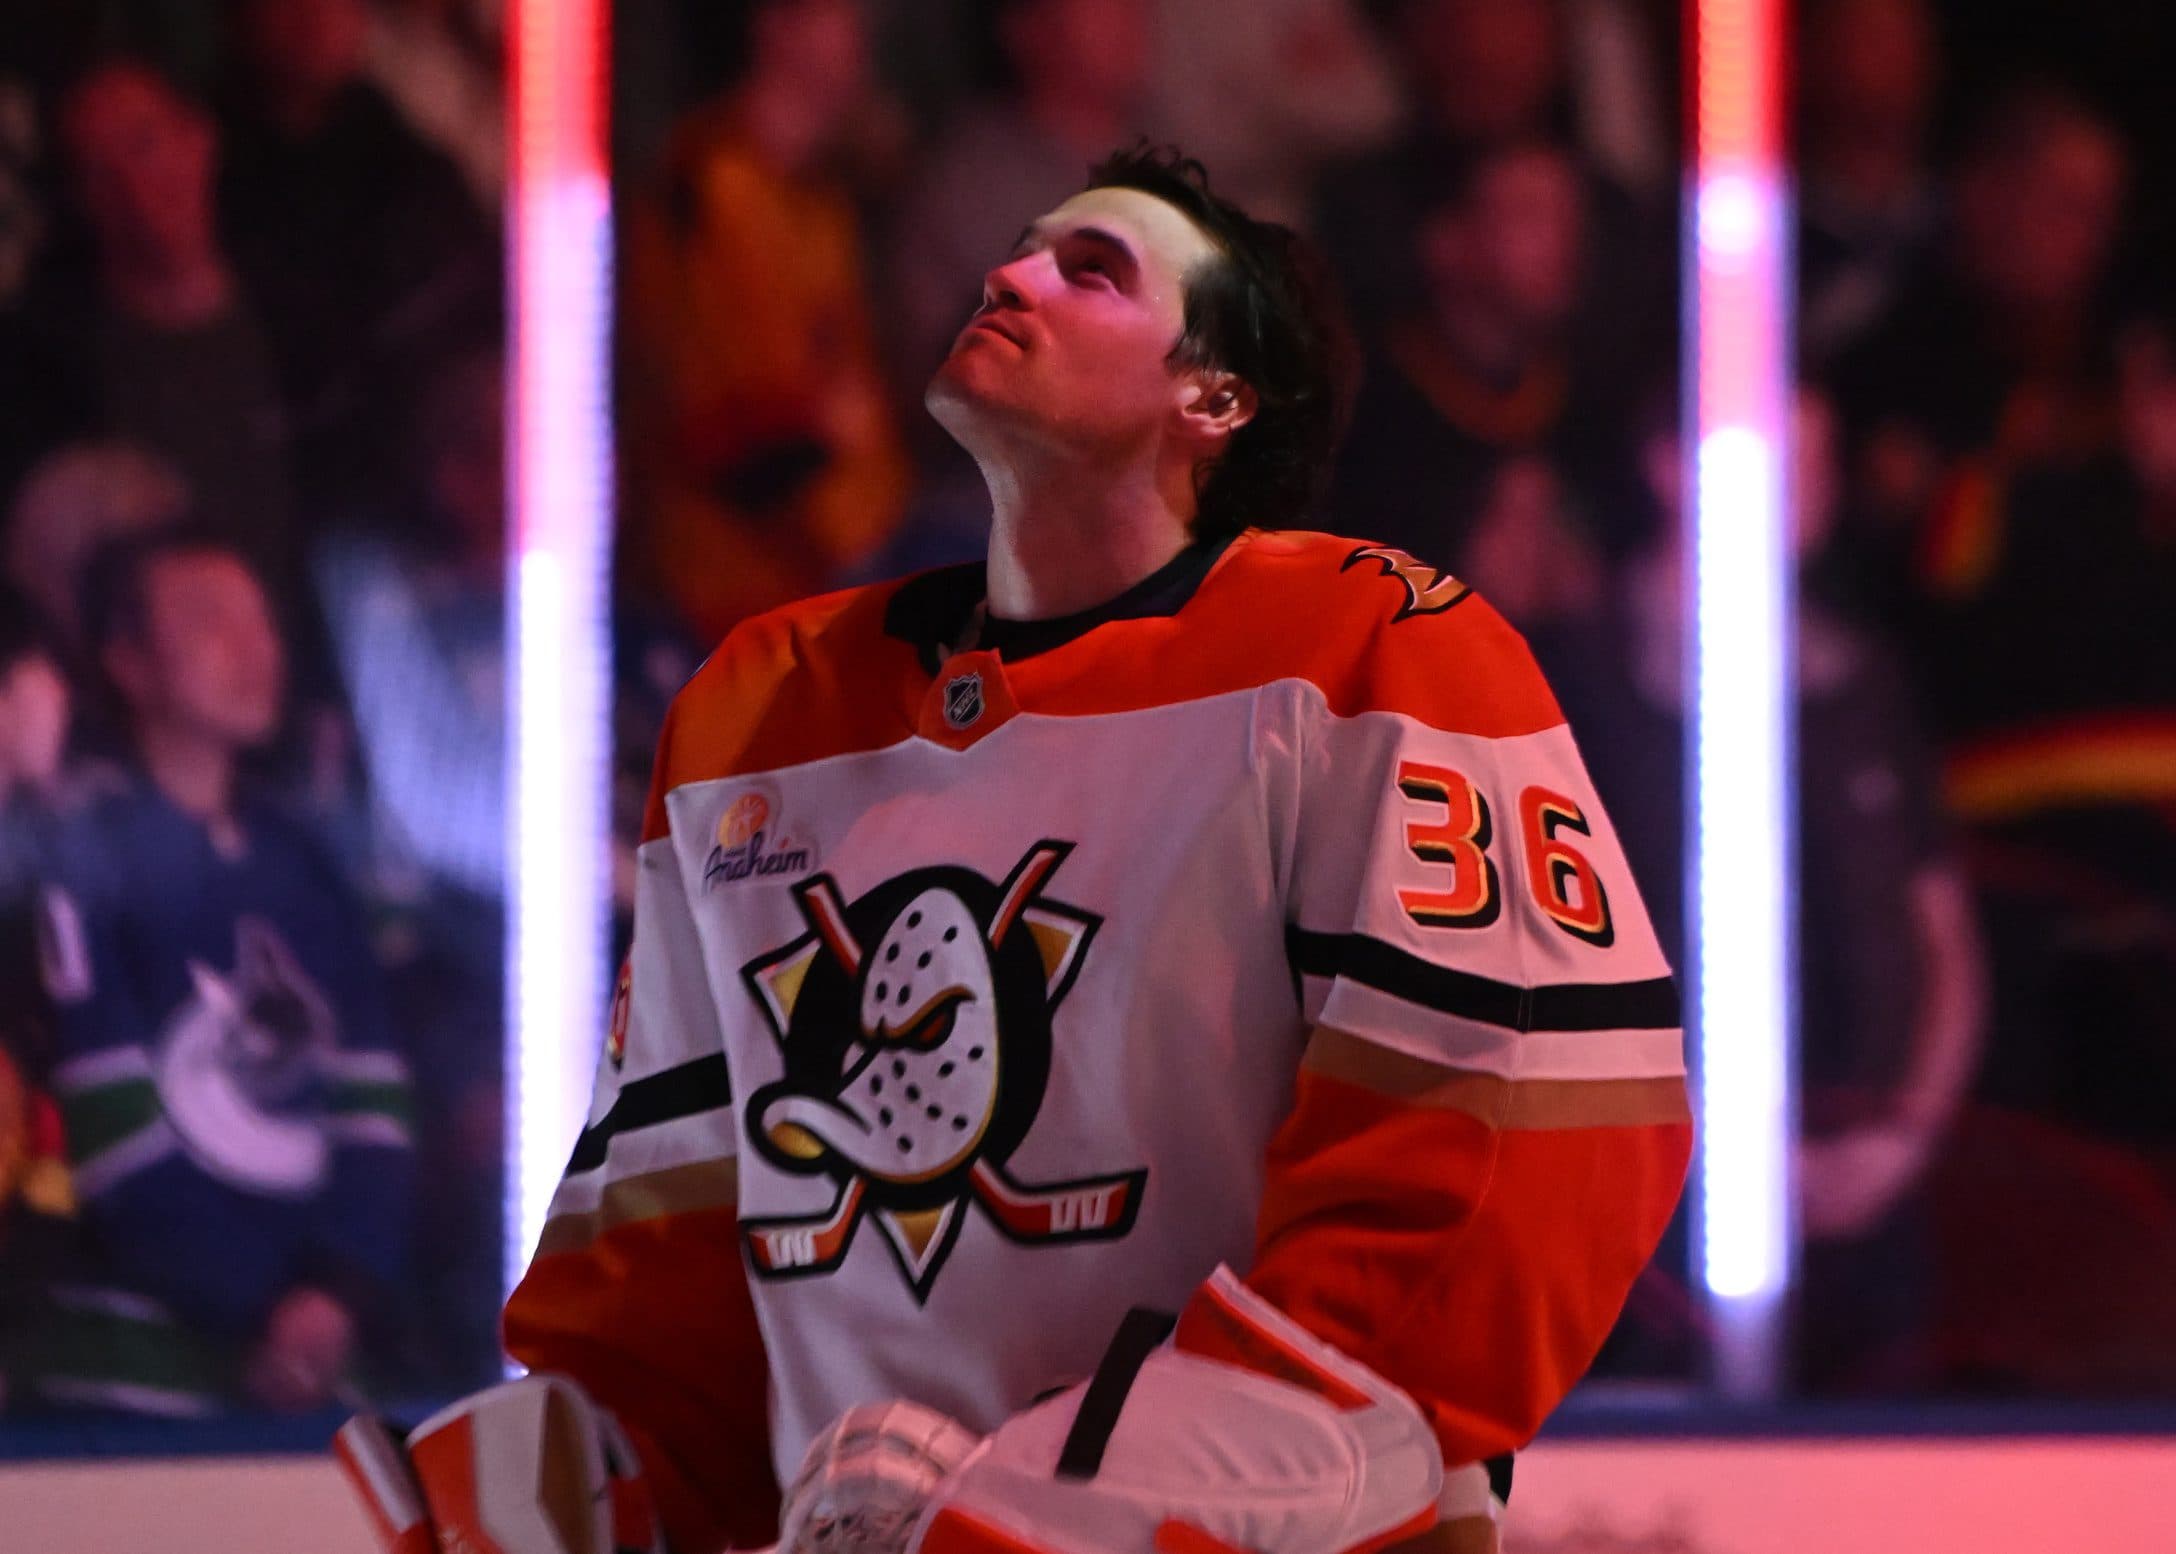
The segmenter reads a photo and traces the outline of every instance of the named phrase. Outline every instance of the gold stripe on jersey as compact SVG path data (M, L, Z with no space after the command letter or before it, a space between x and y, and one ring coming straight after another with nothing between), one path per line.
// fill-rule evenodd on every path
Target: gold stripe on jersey
M1642 1126L1691 1121L1685 1083L1678 1077L1581 1080L1516 1080L1423 1059L1330 1027L1318 1027L1312 1034L1302 1065L1325 1076L1417 1106L1460 1111L1491 1127L1520 1130Z
M683 1213L737 1206L739 1169L733 1157L698 1161L608 1183L595 1209L562 1213L546 1220L535 1255L542 1257L583 1250L617 1226Z

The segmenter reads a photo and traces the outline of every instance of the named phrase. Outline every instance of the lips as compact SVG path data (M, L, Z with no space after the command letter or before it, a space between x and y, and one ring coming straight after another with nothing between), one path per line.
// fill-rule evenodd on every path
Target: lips
M1024 349L1026 342L1017 329L1002 322L993 314L982 314L972 320L963 333L985 331L995 334Z

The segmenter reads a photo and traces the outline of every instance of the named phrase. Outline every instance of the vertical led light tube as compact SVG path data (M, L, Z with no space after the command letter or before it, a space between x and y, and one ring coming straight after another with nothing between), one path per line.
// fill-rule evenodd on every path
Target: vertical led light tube
M509 478L515 542L509 547L510 772L508 961L506 1282L511 1289L538 1238L547 1205L582 1120L602 1030L607 946L608 580L612 457L609 416L610 187L606 146L609 0L514 0L508 26L512 124L509 211L511 309Z
M1695 0L1690 10L1698 103L1691 228L1693 321L1687 352L1694 433L1691 455L1695 626L1690 641L1693 884L1696 918L1694 1021L1700 1082L1700 1271L1713 1323L1714 1381L1726 1396L1772 1396L1780 1382L1785 1298L1791 1275L1791 1143L1795 1128L1793 954L1793 570L1787 515L1791 404L1789 186L1783 159L1781 93L1785 0Z

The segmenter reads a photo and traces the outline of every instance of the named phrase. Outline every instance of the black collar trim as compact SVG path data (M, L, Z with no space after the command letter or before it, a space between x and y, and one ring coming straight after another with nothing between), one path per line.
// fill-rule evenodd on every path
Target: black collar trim
M986 616L976 645L997 652L1006 662L1017 662L1065 645L1098 626L1120 620L1176 615L1191 598L1235 537L1227 535L1192 543L1165 565L1109 601L1085 611L1045 620L1015 621ZM963 635L972 612L986 599L986 564L977 562L940 569L911 578L896 591L887 608L885 631L916 646L926 669L934 674L950 645Z

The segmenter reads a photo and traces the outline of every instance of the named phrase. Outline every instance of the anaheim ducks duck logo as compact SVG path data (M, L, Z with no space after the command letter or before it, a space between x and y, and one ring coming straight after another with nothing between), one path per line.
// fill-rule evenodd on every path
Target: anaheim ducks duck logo
M963 867L931 867L901 875L846 903L827 873L794 887L809 932L742 969L782 1048L786 1077L750 1095L746 1131L763 1157L789 1173L829 1176L839 1187L831 1209L812 1217L752 1219L743 1228L759 1275L786 1277L828 1272L843 1262L862 1219L874 1216L917 1300L925 1301L973 1202L1005 1236L1028 1245L1106 1239L1127 1234L1138 1210L1146 1170L1054 1183L1022 1184L1006 1168L1040 1110L1050 1070L1052 1015L1074 983L1101 919L1041 894L1073 846L1048 840L1036 844L1000 884Z
M1385 546L1365 546L1356 550L1347 557L1340 570L1347 570L1364 561L1376 561L1380 566L1382 575L1395 577L1403 584L1408 596L1393 618L1393 623L1417 614L1440 613L1461 602L1472 590L1458 579L1420 561L1405 551Z

